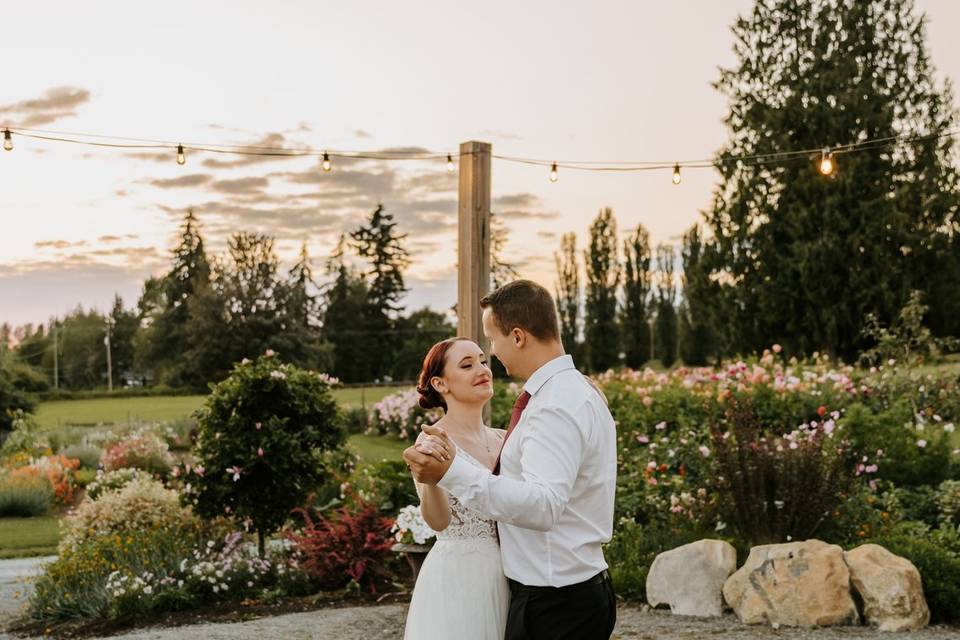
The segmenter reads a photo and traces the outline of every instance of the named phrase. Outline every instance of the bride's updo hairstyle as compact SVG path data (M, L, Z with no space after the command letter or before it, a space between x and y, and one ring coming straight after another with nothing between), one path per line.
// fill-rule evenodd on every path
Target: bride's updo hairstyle
M446 362L446 356L449 349L455 342L468 339L460 337L455 337L444 340L433 345L425 356L418 383L417 390L420 396L419 405L424 409L431 409L440 407L446 411L447 406L443 397L432 385L430 381L435 377L442 377Z

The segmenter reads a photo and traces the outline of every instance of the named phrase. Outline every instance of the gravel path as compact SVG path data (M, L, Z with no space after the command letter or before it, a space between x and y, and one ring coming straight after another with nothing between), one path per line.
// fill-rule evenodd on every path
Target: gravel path
M118 640L181 640L200 638L212 640L319 639L352 640L401 640L407 604L395 604L379 606L340 608L282 615L241 622L193 625L167 628L147 628L112 637ZM620 640L690 640L708 638L712 640L746 640L774 638L797 640L863 639L890 640L936 640L949 638L960 640L960 627L938 627L910 633L888 634L864 627L852 627L810 630L741 625L732 614L719 618L695 618L675 616L664 610L652 610L643 606L623 605L618 612L618 623L613 638ZM41 565L51 558L0 561L0 629L22 605L23 597L15 599L12 594L25 591L23 580L36 573ZM0 631L0 640L10 640L11 636Z

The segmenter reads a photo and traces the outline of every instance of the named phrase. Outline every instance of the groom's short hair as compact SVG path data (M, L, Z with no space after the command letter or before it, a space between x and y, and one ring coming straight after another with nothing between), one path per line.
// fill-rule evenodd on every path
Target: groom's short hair
M552 296L544 287L530 280L517 280L504 285L481 299L480 304L482 309L491 308L494 321L503 334L507 334L514 328L522 329L541 341L560 340L557 312Z

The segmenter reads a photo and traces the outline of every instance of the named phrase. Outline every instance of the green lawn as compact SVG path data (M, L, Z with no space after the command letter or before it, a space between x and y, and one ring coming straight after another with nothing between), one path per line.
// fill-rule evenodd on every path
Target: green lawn
M59 536L58 518L51 516L29 518L0 518L0 559L49 555L55 555Z
M54 428L65 425L89 425L136 421L168 421L186 417L203 405L206 395L188 396L165 396L56 401L41 403L36 414L39 424L44 428ZM397 387L368 387L334 390L333 394L342 406L369 406L398 389Z
M401 440L372 435L351 435L348 441L348 447L360 456L360 464L370 464L378 462L384 459L400 460L404 449L410 445L406 442Z

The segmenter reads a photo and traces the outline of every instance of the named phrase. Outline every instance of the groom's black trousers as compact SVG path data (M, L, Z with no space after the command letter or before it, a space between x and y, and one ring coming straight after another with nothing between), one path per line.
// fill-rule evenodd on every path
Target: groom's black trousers
M529 586L510 580L511 600L506 627L505 640L608 640L614 628L616 617L616 602L609 574L606 570L584 582L559 588L555 587Z

